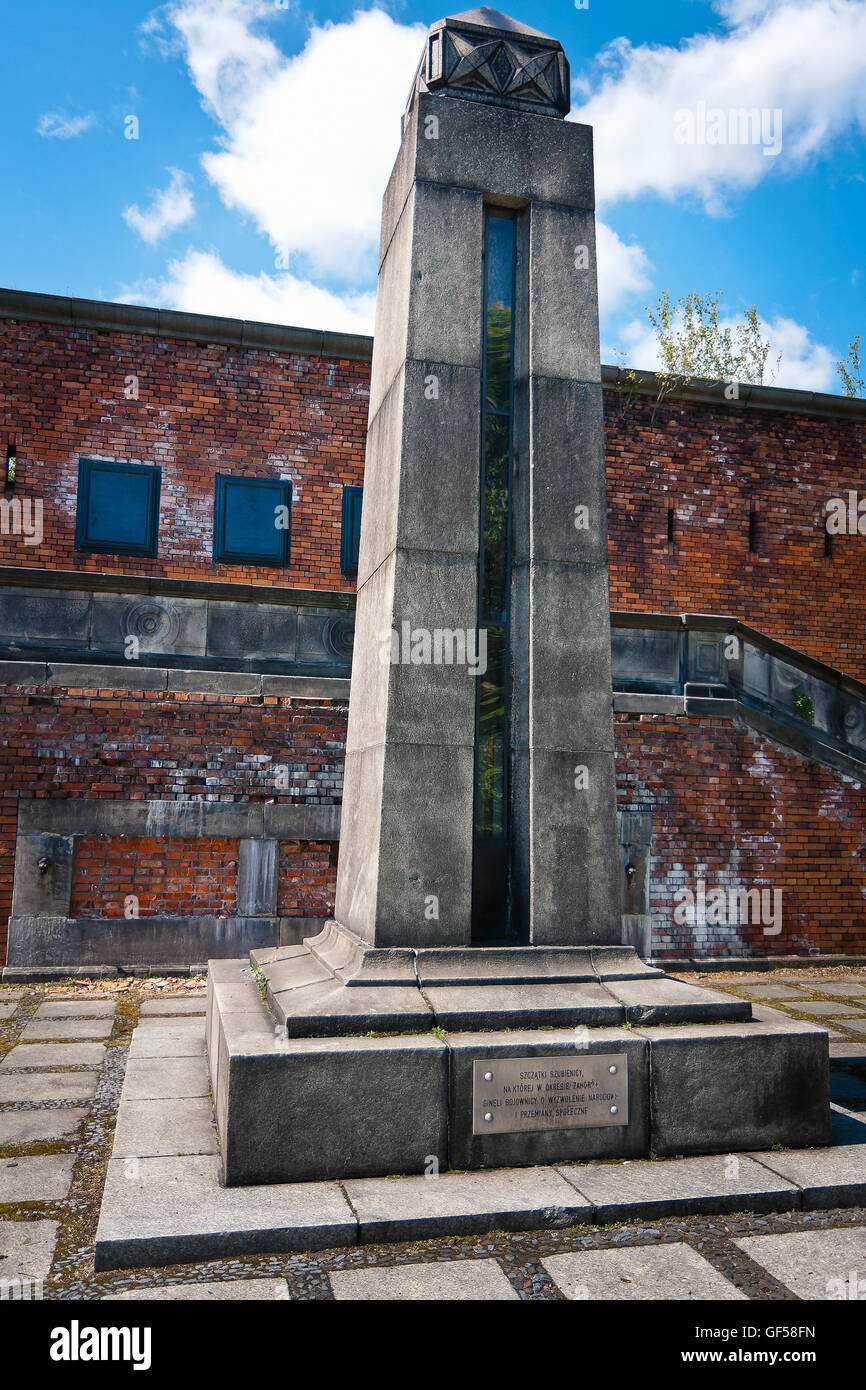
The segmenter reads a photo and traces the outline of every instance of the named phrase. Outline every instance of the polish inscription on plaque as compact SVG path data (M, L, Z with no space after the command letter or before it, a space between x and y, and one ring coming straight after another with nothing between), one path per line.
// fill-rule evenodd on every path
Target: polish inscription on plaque
M473 1135L494 1134L628 1124L628 1074L626 1054L588 1055L574 1053L564 1056L541 1056L480 1060L473 1062Z

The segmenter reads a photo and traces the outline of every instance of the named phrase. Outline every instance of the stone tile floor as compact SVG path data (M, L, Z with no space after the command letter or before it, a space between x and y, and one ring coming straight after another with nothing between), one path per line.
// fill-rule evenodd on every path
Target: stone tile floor
M442 1300L685 1299L772 1300L866 1297L866 1216L862 1208L673 1218L534 1232L439 1238L392 1245L368 1245L310 1253L222 1259L178 1266L95 1274L93 1248L102 1191L112 1146L120 1093L138 1016L171 1022L204 1013L204 989L180 980L113 987L0 987L0 1290L23 1278L42 1281L42 1296L51 1299ZM837 968L767 974L707 976L706 983L801 1018L832 1022L833 1098L854 1116L866 1112L866 971ZM152 1048L137 1044L131 1070L171 1066Z

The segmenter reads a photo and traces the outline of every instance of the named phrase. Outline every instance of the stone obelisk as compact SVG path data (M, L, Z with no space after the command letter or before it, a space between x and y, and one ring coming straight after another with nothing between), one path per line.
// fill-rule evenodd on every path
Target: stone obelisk
M404 118L401 149L384 199L352 678L335 921L373 946L466 946L474 944L586 945L621 941L617 870L605 501L591 129L562 120L569 106L568 65L559 43L488 8L434 23Z

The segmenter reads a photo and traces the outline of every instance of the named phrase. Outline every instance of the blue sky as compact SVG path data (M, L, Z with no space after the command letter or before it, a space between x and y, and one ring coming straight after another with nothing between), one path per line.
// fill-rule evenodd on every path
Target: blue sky
M13 288L137 302L329 328L372 331L379 202L399 141L399 118L428 25L440 12L411 4L304 6L294 0L177 0L171 3L43 0L36 6L7 6L0 21L5 93L0 165L6 208L0 227L0 282ZM834 364L856 333L866 338L866 0L675 0L671 3L517 3L509 11L563 41L574 81L572 115L595 127L603 355L609 361L619 349L636 366L656 365L644 307L660 293L719 292L732 316L755 302L781 362L776 383L821 390L839 390ZM756 143L685 141L682 112L699 124L738 107L767 111L766 137Z

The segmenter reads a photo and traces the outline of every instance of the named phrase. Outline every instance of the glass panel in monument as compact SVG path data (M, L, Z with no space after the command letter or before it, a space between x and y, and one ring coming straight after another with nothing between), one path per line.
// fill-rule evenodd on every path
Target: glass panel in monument
M513 320L515 285L515 221L513 215L490 208L485 216L484 353L478 627L487 633L487 670L478 680L476 729L473 879L473 940L476 944L511 941L509 890L509 611L511 524L513 405Z

